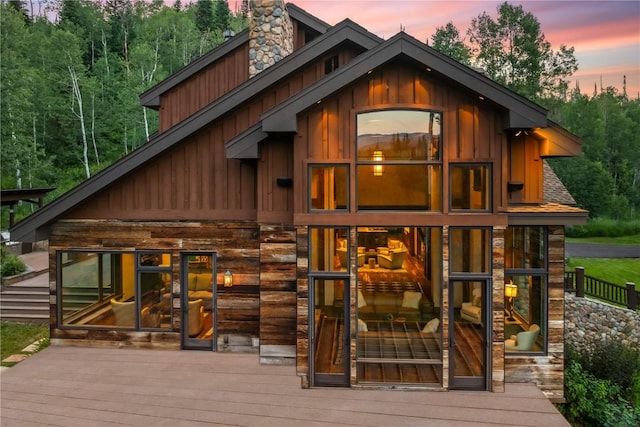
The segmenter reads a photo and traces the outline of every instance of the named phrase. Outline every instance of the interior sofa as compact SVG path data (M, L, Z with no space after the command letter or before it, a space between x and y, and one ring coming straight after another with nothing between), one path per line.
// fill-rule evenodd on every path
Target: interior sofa
M482 304L481 297L481 290L476 288L472 292L472 301L463 302L460 310L461 318L470 322L478 324L482 323L482 313L481 308Z
M433 310L433 305L429 299L420 291L406 290L402 291L364 290L358 290L358 318L364 320L390 320L399 318L403 318L408 321L425 321L432 318Z
M212 289L212 273L188 273L188 299L191 301L202 299L202 305L205 307L212 307L212 300L213 296ZM163 300L169 300L172 295L168 292L163 295Z

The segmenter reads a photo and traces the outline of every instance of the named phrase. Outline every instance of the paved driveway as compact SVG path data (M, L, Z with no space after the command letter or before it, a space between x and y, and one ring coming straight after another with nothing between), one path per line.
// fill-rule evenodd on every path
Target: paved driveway
M293 366L259 365L257 355L185 351L74 347L52 346L0 374L1 407L0 424L4 427L25 427L45 425L91 427L123 425L151 427L164 426L253 426L258 427L381 426L405 427L414 426L569 426L564 419L533 384L508 384L505 393L451 391L447 392L426 391L327 389L301 389Z
M566 242L566 257L573 257L598 258L640 258L640 246L636 245L618 245L608 244L606 245L600 244L576 243Z

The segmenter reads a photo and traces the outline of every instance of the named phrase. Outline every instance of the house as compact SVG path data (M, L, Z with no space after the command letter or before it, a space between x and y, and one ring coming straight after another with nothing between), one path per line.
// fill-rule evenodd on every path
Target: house
M548 119L546 110L402 32L385 41L348 19L332 26L281 0L253 0L250 30L245 30L140 96L143 106L159 110L159 131L148 143L12 227L12 238L23 241L50 240L51 340L53 344L133 346L256 353L262 363L294 363L303 386L392 387L504 391L505 382L535 382L550 399L563 400L563 327L564 225L583 223L588 213L574 206L568 193L549 192L548 184L559 185L545 158L579 155L582 141Z

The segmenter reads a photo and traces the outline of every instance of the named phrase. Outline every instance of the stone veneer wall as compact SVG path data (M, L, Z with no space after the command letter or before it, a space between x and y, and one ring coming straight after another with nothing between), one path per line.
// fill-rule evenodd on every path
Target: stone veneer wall
M575 295L567 293L565 297L565 337L566 343L571 345L579 351L591 351L597 343L607 342L612 339L617 339L630 347L640 351L640 314L636 312L591 299L575 297Z
M284 0L250 0L250 11L251 15L249 25L250 32L249 37L249 78L253 77L265 69L293 52L293 26L285 6Z

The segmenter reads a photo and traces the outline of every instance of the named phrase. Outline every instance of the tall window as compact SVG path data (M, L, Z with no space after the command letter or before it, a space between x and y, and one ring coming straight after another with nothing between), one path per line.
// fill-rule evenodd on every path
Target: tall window
M526 352L546 352L547 296L546 237L546 228L541 226L512 226L507 228L505 235L505 339L505 349L507 353L516 354Z
M442 169L442 137L441 130L442 116L440 112L417 110L385 110L357 114L357 201L359 210L421 210L438 211L442 209L441 195Z

